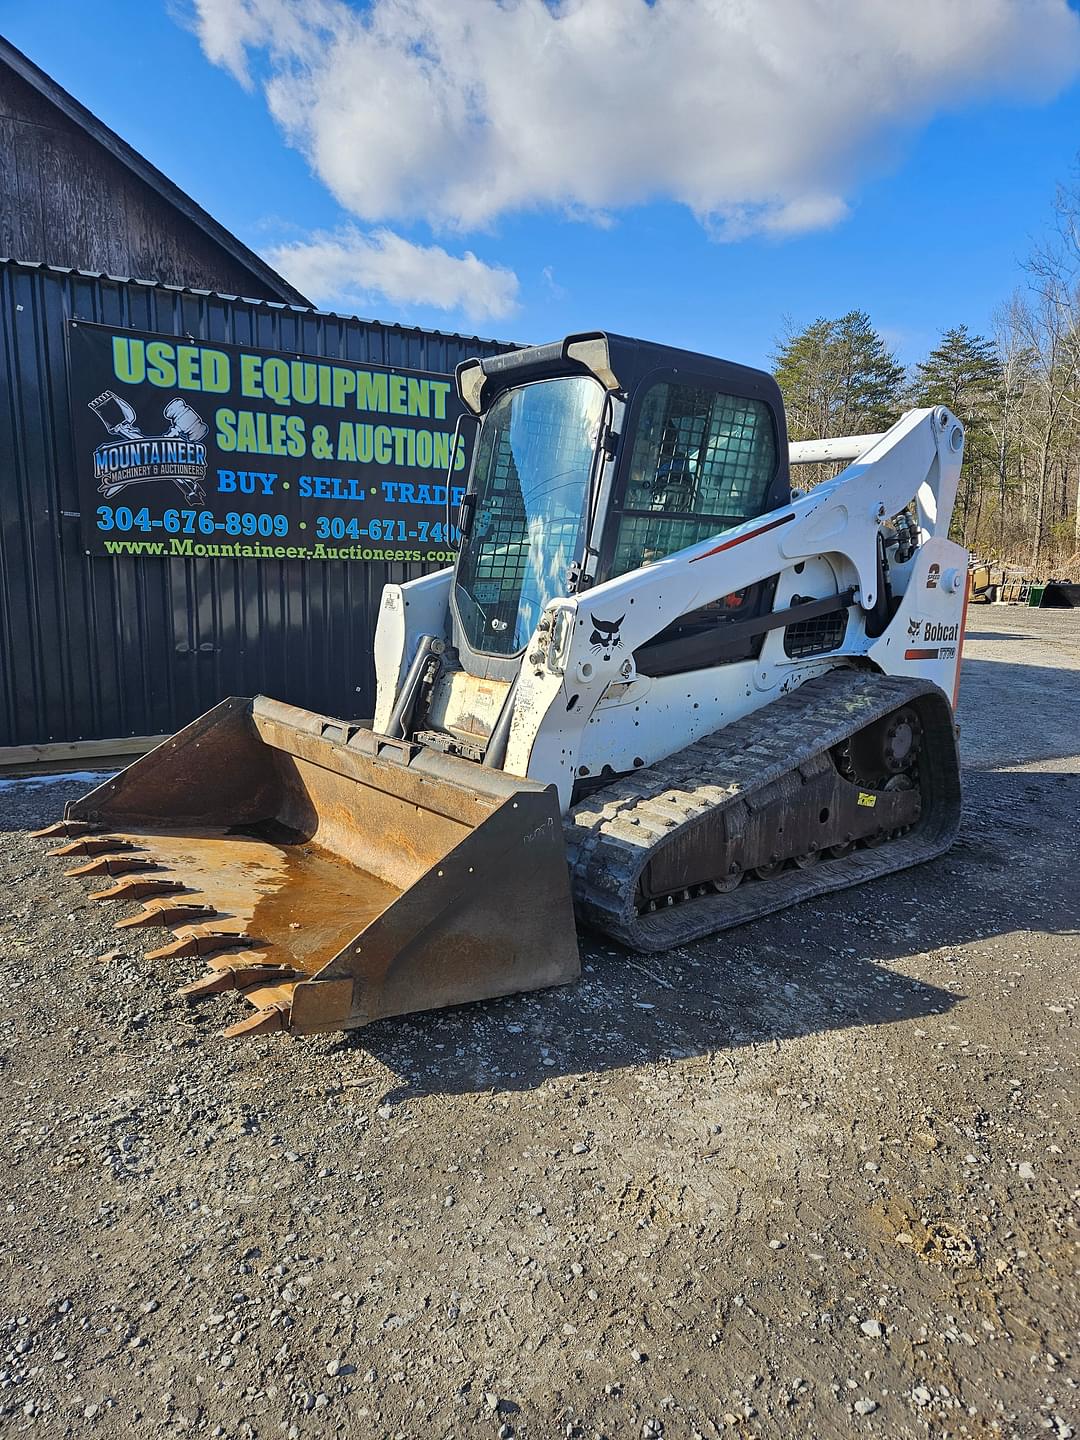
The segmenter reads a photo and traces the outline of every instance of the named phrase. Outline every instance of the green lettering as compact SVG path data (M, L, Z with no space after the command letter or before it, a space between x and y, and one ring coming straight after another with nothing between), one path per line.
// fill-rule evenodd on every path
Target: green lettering
M356 371L356 402L359 410L385 413L388 408L388 376L384 373L375 374L369 371Z
M204 393L222 393L228 390L230 383L230 364L228 355L223 352L211 349L202 351L202 389Z
M275 357L269 357L264 360L262 371L262 385L265 396L280 404L290 404L289 373L289 365L285 360Z
M219 408L216 413L215 418L216 432L215 441L218 448L223 451L230 452L236 449L236 437L235 430L236 414L231 408Z
M261 357L245 353L240 356L240 386L241 394L246 398L262 398L262 391L260 381Z
M341 422L339 426L338 441L336 455L339 460L356 460L355 430L353 422Z
M294 361L291 368L293 400L300 404L313 404L317 394L317 367L310 362Z
M450 392L451 386L449 382L439 381L428 382L435 399L435 419L446 419L446 412L447 396Z
M146 377L149 382L157 386L171 388L176 385L176 368L174 362L174 346L163 341L151 341L146 346L147 372Z
M430 402L431 394L428 382L414 377L409 377L407 381L408 397L408 404L407 413L411 416L421 416L428 417L430 413Z
M343 408L347 394L354 393L356 386L356 377L353 371L335 367L333 371L333 396L332 403L335 408Z
M181 389L200 389L200 371L199 362L200 352L197 347L189 346L179 346L176 353L177 367L177 383Z
M399 375L394 375L389 378L390 404L390 411L395 414L409 414L408 408L406 378Z
M114 375L120 381L131 384L141 383L145 377L145 362L144 341L114 335L112 340Z
M287 453L294 457L303 457L306 452L306 432L304 419L296 415L290 415L286 420L287 446Z

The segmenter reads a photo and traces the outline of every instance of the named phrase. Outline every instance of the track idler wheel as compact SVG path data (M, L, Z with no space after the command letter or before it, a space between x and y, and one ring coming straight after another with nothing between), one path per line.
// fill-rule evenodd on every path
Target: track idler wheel
M834 755L840 773L850 780L875 788L883 788L890 778L911 770L916 761L922 743L923 733L922 723L913 708L905 706L851 736L836 748Z

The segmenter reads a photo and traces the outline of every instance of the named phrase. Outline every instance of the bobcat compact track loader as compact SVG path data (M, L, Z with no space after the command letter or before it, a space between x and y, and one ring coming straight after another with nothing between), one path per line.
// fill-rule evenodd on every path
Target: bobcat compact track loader
M635 949L660 950L941 854L957 832L961 794L953 716L966 602L967 553L946 538L963 452L963 427L945 408L910 411L883 434L788 444L780 391L769 375L713 358L597 332L460 366L458 395L479 424L454 567L384 590L375 643L378 706L371 729L263 699L227 700L68 809L57 854L79 858L71 874L99 877L99 897L147 902L117 928L167 926L176 938L150 954L184 969L198 956L209 966L187 995L239 989L253 1012L225 1033L334 1031L388 1016L567 982L580 973L574 917ZM789 464L850 461L840 474L803 495L790 488Z

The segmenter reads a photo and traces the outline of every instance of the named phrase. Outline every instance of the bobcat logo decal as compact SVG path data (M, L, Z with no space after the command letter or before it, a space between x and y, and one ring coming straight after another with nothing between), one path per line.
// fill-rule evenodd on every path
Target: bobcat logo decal
M594 629L590 636L590 645L593 651L601 654L603 660L609 660L616 648L620 647L622 643L619 632L626 614L613 621L604 620L590 614Z
M909 639L913 639L918 638L921 626L921 621L917 618L909 621L908 626L908 635Z

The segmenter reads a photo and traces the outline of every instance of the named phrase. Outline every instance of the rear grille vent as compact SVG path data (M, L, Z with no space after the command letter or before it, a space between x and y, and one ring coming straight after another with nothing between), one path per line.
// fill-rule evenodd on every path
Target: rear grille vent
M847 614L846 610L837 610L826 615L788 625L784 632L784 651L789 658L798 659L834 651L842 644L846 632Z

